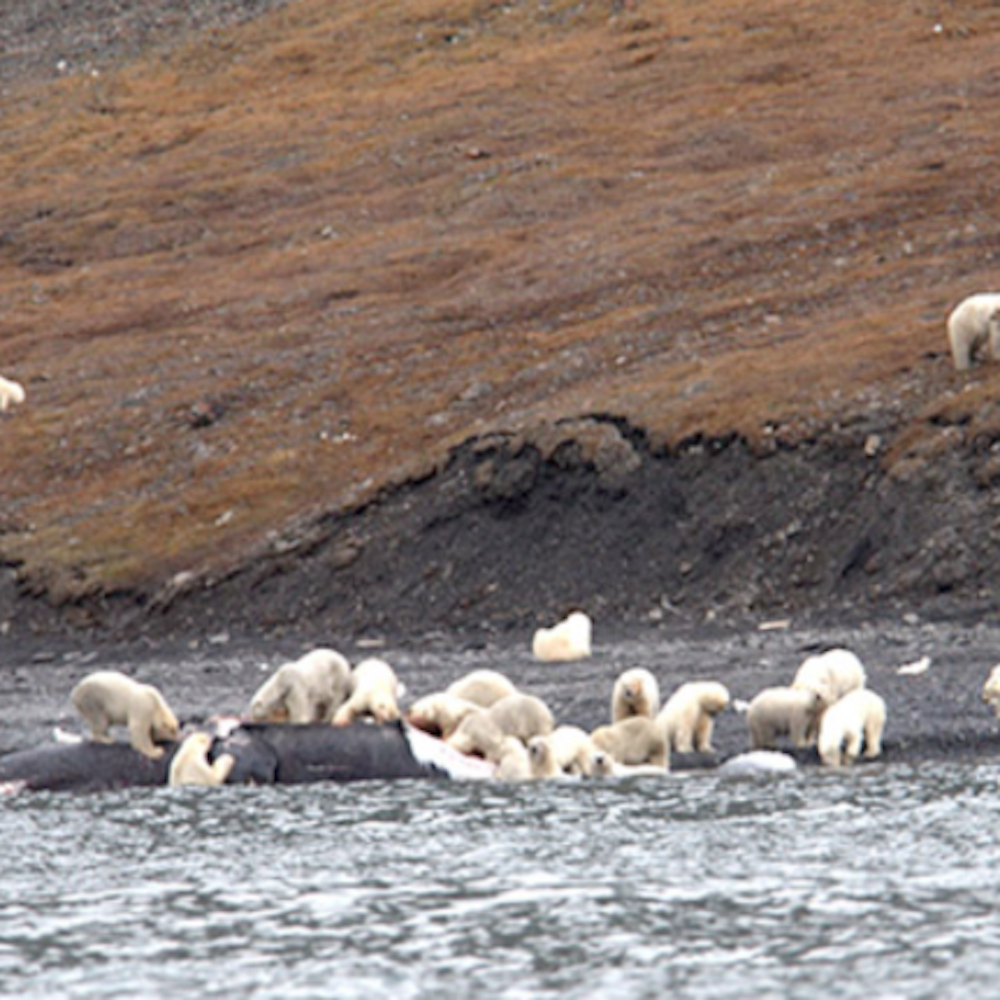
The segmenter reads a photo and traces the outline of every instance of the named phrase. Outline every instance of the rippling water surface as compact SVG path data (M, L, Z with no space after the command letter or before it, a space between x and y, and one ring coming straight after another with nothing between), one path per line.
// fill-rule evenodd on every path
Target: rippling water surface
M700 775L603 783L500 786L470 783L404 782L297 788L158 789L89 796L34 794L0 800L4 871L0 884L0 992L22 996L193 995L206 996L423 996L442 992L462 996L920 997L991 994L1000 968L1000 872L997 865L1000 767L992 765L937 765L920 768L862 768L846 775L806 771L790 777L746 780Z

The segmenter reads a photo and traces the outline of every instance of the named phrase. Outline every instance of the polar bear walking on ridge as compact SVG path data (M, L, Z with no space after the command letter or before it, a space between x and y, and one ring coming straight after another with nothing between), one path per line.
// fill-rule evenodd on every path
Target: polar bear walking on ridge
M824 713L820 725L818 749L821 760L826 766L845 766L855 763L863 746L865 757L871 759L880 756L882 747L882 736L886 719L886 708L884 700L870 689L860 688L848 693Z
M4 412L12 405L24 403L26 397L25 390L21 384L13 380L0 376L0 412Z
M971 368L974 355L988 344L990 354L994 360L1000 360L1000 293L977 293L966 298L953 309L947 320L947 332L955 369L962 372Z
M175 741L179 735L178 720L159 691L153 686L141 683L117 671L98 671L87 676L76 685L71 694L71 702L90 727L92 741L109 744L114 742L108 731L111 725L127 725L132 748L152 759L160 759L164 754L163 748L153 745L158 741Z

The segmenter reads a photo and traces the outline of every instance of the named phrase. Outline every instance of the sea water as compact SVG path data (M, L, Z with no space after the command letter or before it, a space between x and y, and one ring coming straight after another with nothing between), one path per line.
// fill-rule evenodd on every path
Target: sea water
M1000 972L1000 764L967 762L908 765L865 764L841 773L812 768L789 775L735 779L712 773L621 780L504 785L429 780L265 788L145 789L94 795L34 793L0 799L0 995L23 997L518 997L907 998L993 995Z

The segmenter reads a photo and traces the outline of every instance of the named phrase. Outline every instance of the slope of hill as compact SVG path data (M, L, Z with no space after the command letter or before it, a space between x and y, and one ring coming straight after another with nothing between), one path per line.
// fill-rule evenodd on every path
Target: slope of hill
M199 2L182 25L166 5L82 0L56 17L39 1L2 15L0 37L23 39L0 65L0 371L25 383L29 401L0 420L0 616L10 628L108 624L128 631L321 624L332 629L464 627L550 617L577 603L616 616L693 616L839 606L975 610L995 604L1000 366L953 373L942 332L947 309L967 293L996 286L1000 79L991 56L1000 35L1000 9L985 0L952 5L695 0L492 2L485 0L298 0L286 4Z

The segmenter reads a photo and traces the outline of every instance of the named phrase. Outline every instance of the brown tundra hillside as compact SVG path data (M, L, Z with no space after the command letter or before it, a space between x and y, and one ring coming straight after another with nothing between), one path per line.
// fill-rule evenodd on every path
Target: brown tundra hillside
M49 4L31 0L0 15L0 81L0 373L23 383L28 399L0 417L0 622L5 630L90 625L133 630L312 626L346 630L458 627L543 620L580 604L597 614L647 619L840 607L988 611L997 599L1000 364L954 372L943 329L948 310L970 292L999 289L1000 9L996 4L679 0L297 0L285 4L200 2L181 20L168 3L80 2L55 17Z

